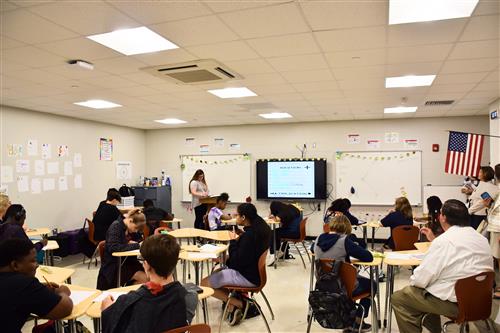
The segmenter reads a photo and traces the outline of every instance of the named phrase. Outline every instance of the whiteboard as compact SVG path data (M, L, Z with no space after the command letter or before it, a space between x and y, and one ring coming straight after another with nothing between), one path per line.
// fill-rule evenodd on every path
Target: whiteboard
M337 152L335 160L336 168L336 194L338 198L348 198L352 204L363 205L393 205L397 197L406 196L412 205L422 205L421 151L394 151L372 152L346 152ZM355 193L350 193L352 188Z
M425 214L428 210L427 208L426 199L431 196L435 195L435 196L439 197L443 204L447 200L452 199L456 199L466 203L467 196L461 192L462 186L430 185L427 185L423 187L423 195L424 205L423 210Z
M183 190L182 201L191 201L191 197L188 186L191 179L197 169L201 169L204 171L210 195L216 196L223 192L229 193L230 202L245 202L246 197L251 196L251 161L248 154L229 154L227 155L185 155L181 156L182 163L184 167L182 171Z

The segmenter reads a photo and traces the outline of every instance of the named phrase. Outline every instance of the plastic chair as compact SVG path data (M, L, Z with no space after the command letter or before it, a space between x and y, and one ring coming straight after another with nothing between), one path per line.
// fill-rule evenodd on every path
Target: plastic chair
M162 333L211 333L211 329L209 325L205 324L197 324L195 325L191 325L169 330Z
M227 314L228 309L231 298L235 297L239 291L240 295L247 292L250 296L245 298L246 301L251 303L255 305L264 321L267 329L268 333L271 333L266 317L264 315L260 306L257 302L254 295L255 294L260 292L271 314L272 320L274 320L274 314L266 296L263 291L264 285L265 287L267 281L266 266L266 258L268 251L267 249L260 257L258 262L258 266L260 281L260 285L255 287L226 286L221 287L229 290L229 294L228 299L219 323L219 333L220 333L222 328L222 324ZM245 309L245 313L243 314L243 318L245 318L247 309Z
M101 241L97 246L97 251L98 249L99 255L102 259L103 258L105 250L105 241Z
M93 254L90 259L89 263L88 264L88 269L90 269L90 266L94 258L95 260L95 266L97 266L97 261L98 247L97 249L98 242L94 239L95 227L95 226L91 219L85 218L85 222L88 226L88 240L93 244L97 247L96 248ZM83 262L85 265L85 254L84 256Z
M148 237L150 236L150 228L148 224L146 224L148 223L144 224L141 231L142 231L143 236L144 240Z
M398 251L415 250L414 243L418 242L419 234L419 228L413 225L404 225L396 227L392 231L392 236L394 243L395 247L394 251Z
M304 217L300 223L300 236L298 239L288 238L282 238L283 243L284 242L288 242L293 243L302 261L304 268L305 269L306 269L306 265L301 252L298 247L297 243L303 244L302 245L308 257L309 261L310 262L311 262L311 258L309 252L306 247L304 242L306 235L306 225L308 218Z
M169 232L173 230L167 227L157 227L159 228L155 229L154 233L155 235L160 234L161 234L161 231L165 231Z

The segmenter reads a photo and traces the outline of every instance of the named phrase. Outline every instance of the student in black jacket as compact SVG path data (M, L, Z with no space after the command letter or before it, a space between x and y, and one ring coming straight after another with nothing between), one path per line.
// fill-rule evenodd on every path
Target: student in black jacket
M242 203L237 208L237 212L236 221L239 226L243 226L244 232L242 232L238 239L236 234L232 233L233 239L230 243L229 250L229 258L227 262L227 268L215 272L201 281L201 285L210 287L215 289L214 297L226 302L228 298L228 291L221 287L229 285L248 287L254 287L260 284L260 279L258 267L258 262L260 257L269 247L271 232L270 228L267 224L257 213L255 206L250 203ZM240 322L247 304L238 299L231 298L229 309L231 312L229 319L231 325L236 325ZM249 312L255 313L250 307Z
M120 212L116 206L121 202L121 197L117 191L113 191L113 189L109 189L107 196L106 201L100 203L96 212L93 218L93 222L95 226L94 238L97 242L105 240L107 231L111 224L121 216Z
M161 208L155 207L153 202L150 198L143 201L143 212L146 218L147 224L150 230L150 235L152 235L156 229L160 226L160 222L164 220L173 220L173 216Z
M118 333L122 332L135 333L158 333L188 325L194 314L198 301L196 294L188 292L178 281L174 281L173 272L177 263L180 249L176 239L170 235L158 234L147 238L143 243L140 249L141 256L139 259L142 263L149 280L137 290L121 296L114 300L110 295L102 301L102 317L103 333ZM188 318L187 312L191 313Z
M292 238L296 239L300 237L300 224L302 219L302 215L299 209L293 205L277 201L272 201L270 204L270 218L281 222L280 227L275 229L274 233L276 248L278 251L278 258L284 257L288 259L288 245L285 241L282 245L281 240L283 238ZM270 250L270 254L275 254L271 237Z
M379 222L385 227L390 227L391 231L391 235L384 245L385 248L395 249L394 241L392 237L392 233L393 229L399 226L406 225L413 225L413 215L411 206L407 198L403 197L396 198L394 209L389 212L390 213Z

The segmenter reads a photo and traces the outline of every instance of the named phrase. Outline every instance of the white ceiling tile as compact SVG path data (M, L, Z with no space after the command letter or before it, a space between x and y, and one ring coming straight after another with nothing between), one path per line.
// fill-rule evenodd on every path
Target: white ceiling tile
M219 14L219 16L229 27L241 37L245 39L297 33L308 32L309 28L303 19L297 4L292 2L280 5L250 9L228 13Z
M474 86L474 91L493 91L499 93L499 85L498 81L494 82L483 82L479 83L475 88Z
M499 97L499 95L498 86L496 90L482 91L477 91L475 90L471 92L464 97L467 99L478 99L483 98L488 99L493 101Z
M15 48L23 46L27 45L26 44L21 42L7 37L2 35L1 37L0 35L0 47L2 50L6 49Z
M328 65L324 58L322 54L311 54L307 55L298 55L294 56L282 57L268 58L268 62L278 71L282 72L293 71L301 71L319 69L323 69L328 68Z
M414 116L416 118L424 118L437 117L441 117L445 116L448 112L449 111L443 110L441 111L437 110L429 111L425 111L419 112L419 110L418 109Z
M452 52L449 57L450 60L463 59L485 58L494 57L498 57L498 39L493 40L478 41L466 42L461 42L456 44Z
M2 1L0 4L0 10L1 12L14 10L15 9L20 8L17 5L9 1Z
M495 1L481 0L477 5L474 11L473 12L473 16L482 15L487 15L496 14L500 13L500 9L499 2Z
M79 59L88 61L92 61L97 59L110 58L121 56L121 54L111 49L90 40L84 37L77 37L79 38L70 39L54 42L39 44L35 45L39 48L51 53L53 53L63 57L69 60L72 59Z
M318 102L316 101L333 100L337 101L343 99L343 95L341 91L340 90L334 91L331 90L329 91L304 92L300 94L307 100L310 101ZM315 105L317 104L312 104Z
M486 82L498 82L500 78L499 71L497 70L489 73L487 77L482 81Z
M465 106L469 107L473 106L475 107L479 105L483 107L489 104L495 100L497 98L485 97L476 97L472 98L464 98L455 105L460 106Z
M465 73L476 72L491 71L499 67L499 63L497 58L485 58L483 59L479 59L457 60L449 60L445 62L443 67L440 73Z
M425 22L413 24L404 24L390 25L388 28L388 47L394 47L416 45L452 43L457 40L464 27L467 22L467 19L459 19Z
M288 93L284 94L276 94L269 96L265 96L268 101L278 105L280 102L291 101L295 101L304 100L304 98L300 95L296 93Z
M498 39L499 35L499 15L491 15L489 16L474 16L470 18L469 22L466 27L460 38L460 41L487 40L490 39Z
M386 26L380 26L378 27L360 28L340 30L322 31L316 32L314 33L319 45L324 52L346 51L350 50L371 49L384 48L386 45Z
M451 110L446 112L446 116L450 117L461 116L473 116L477 113L477 109L470 109L468 110Z
M32 12L43 17L48 20L84 36L105 33L120 29L140 27L140 24L119 11L108 4L103 2L74 1L63 2L59 1L29 8L29 10Z
M238 36L233 32L215 15L193 18L177 21L151 25L150 28L163 36L177 45L181 47L196 45L210 44L237 40Z
M175 49L144 54L139 55L131 56L131 58L136 59L148 65L153 66L172 64L190 61L197 59L184 49L179 48Z
M282 36L271 37L256 39L252 39L247 41L250 46L263 57L272 57L287 56L305 54L310 54L319 53L320 51L311 33L306 34L301 34Z
M426 63L419 63L397 64L390 64L386 65L386 71L385 75L388 77L400 76L411 75L420 75L437 74L444 62L428 62Z
M449 53L452 46L452 44L438 44L436 45L429 45L413 46L393 48L389 48L387 52L387 60L389 64L399 63L422 62L432 62L445 60Z
M251 8L270 6L282 3L289 2L289 0L278 0L250 1L242 0L222 1L202 0L202 2L215 12L217 13L243 10Z
M147 86L132 86L130 87L119 87L112 89L115 91L122 94L129 95L127 96L140 97L150 95L158 94L158 90L151 88Z
M311 82L301 83L293 83L292 85L297 91L302 92L313 92L317 91L338 90L339 88L337 82L332 80L332 81Z
M227 42L215 44L188 47L187 50L201 59L213 58L219 61L229 61L259 58L259 56L245 43L241 41L235 41L233 42Z
M229 68L235 71L239 74L244 76L250 74L272 73L275 72L274 68L268 64L265 60L261 59L249 59L247 60L233 61L229 61L225 63Z
M467 93L467 91L462 91L464 92L440 92L436 93L432 92L427 94L425 97L426 101L448 100L452 100L456 101L459 100L464 97Z
M59 82L69 80L66 77L53 73L48 72L43 70L35 69L31 69L26 71L20 71L11 73L10 76L16 78L25 80L31 82L42 84L50 82Z
M373 90L377 89L384 88L384 77L376 78L368 78L361 80L355 77L351 77L347 80L338 80L338 84L341 90L350 90L358 88L362 90L368 89Z
M95 67L103 71L113 74L118 74L118 75L136 72L141 68L146 67L146 64L138 60L134 59L130 57L120 56L121 57L103 59L99 59L94 62Z
M476 84L472 83L463 83L461 84L452 84L436 85L432 85L430 89L429 88L429 93L437 93L458 92L467 92L471 90Z
M14 63L10 61L3 61L3 59L2 58L2 63L0 67L0 71L2 74L7 73L12 73L12 72L28 70L30 67L23 65Z
M286 84L286 82L282 76L283 75L281 75L277 73L263 73L261 74L250 74L245 77L241 84L244 85L248 84L249 85L257 85L261 86L265 85L269 85Z
M130 87L138 85L134 82L129 81L117 75L110 75L108 76L104 76L100 77L97 79L91 78L93 79L84 79L81 81L86 82L94 85L97 87L101 87L107 89L111 89L123 87Z
M118 1L114 1L109 4L122 11L132 18L144 24L152 24L170 21L180 20L200 16L210 15L211 11L204 5L196 1Z
M62 57L45 51L32 46L23 47L5 50L2 51L2 62L11 62L25 65L34 68L36 68L65 64L66 59Z
M329 63L332 68L339 67L359 67L377 65L382 65L386 63L386 49L375 49L373 50L363 50L340 52L329 53L325 54Z
M283 72L282 75L288 82L293 83L316 82L325 81L329 81L334 79L330 71L326 69L321 70L315 70L295 72Z
M361 80L366 78L383 77L385 76L385 66L381 65L376 66L356 67L352 67L338 68L336 67L332 69L333 74L337 80L351 80L355 78Z
M388 22L388 1L377 1L360 3L355 1L351 2L341 1L343 2L311 1L299 2L302 9L307 20L314 31L369 26L386 25Z
M477 83L485 78L488 72L479 72L477 73L470 73L448 74L438 74L434 81L433 85L449 84L470 83Z
M76 34L66 29L33 14L24 9L19 9L13 11L3 12L0 17L2 22L2 35L3 35L28 44L32 44L59 40L76 37Z
M367 120L382 119L383 115L382 111L380 114L371 114L373 113L365 114L354 114L353 116L355 120Z
M158 77L152 75L145 72L135 72L133 73L123 74L121 75L124 79L129 80L135 82L139 84L148 85L163 84L166 82Z
M81 79L87 79L92 78L96 79L100 77L109 75L109 73L105 72L98 67L93 70L89 70L81 69L77 67L66 64L60 64L62 65L48 67L44 67L43 70L66 77L70 79L78 80Z

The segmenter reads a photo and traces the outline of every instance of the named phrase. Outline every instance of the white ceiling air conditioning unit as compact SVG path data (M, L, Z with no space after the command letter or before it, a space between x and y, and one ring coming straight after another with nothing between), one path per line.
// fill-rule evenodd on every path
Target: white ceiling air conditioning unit
M240 79L244 78L215 60L211 59L207 59L205 60L198 60L187 62L141 68L144 71L161 78L179 84L202 84L223 82L235 79Z

